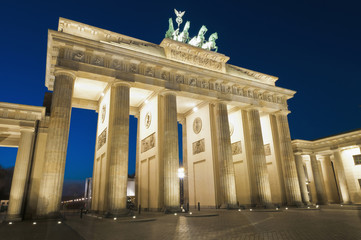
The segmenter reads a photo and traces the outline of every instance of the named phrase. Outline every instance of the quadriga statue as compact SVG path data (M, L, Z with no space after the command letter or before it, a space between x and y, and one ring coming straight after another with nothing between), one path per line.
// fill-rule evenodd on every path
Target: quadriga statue
M203 25L199 31L198 35L197 36L192 38L189 42L188 44L189 44L196 47L202 47L203 44L205 40L205 37L204 36L208 29Z
M182 32L178 35L176 40L180 42L186 43L189 39L189 31L188 33L190 26L190 21L187 21L185 24L185 25Z
M214 42L218 39L218 35L216 31L215 33L211 34L209 38L208 42L204 43L202 46L203 49L210 50L215 49L215 52L217 52L218 48L216 45L216 42Z
M165 35L165 38L168 38L173 39L174 28L172 18L169 18L169 27Z

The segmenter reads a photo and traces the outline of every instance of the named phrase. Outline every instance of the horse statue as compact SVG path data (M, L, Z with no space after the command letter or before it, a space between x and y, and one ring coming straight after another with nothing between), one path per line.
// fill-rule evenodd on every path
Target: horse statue
M189 42L188 44L189 44L196 47L202 47L203 43L205 39L205 37L204 36L208 29L203 25L199 31L198 35L197 36L192 38Z
M165 38L168 38L173 39L173 36L174 30L172 18L169 18L169 27L165 35Z
M215 42L218 38L218 35L216 31L215 33L211 34L208 41L202 45L203 50L204 49L209 50L215 49L215 53L216 51L217 53L218 47Z
M190 27L190 23L191 22L187 21L184 27L182 32L178 35L176 40L180 42L184 42L183 43L187 42L189 38L189 34L188 31Z

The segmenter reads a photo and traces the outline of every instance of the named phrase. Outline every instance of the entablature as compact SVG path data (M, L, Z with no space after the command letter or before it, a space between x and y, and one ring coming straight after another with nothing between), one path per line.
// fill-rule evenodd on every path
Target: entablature
M353 146L357 146L361 141L361 130L357 130L350 132L333 136L320 139L311 141L301 140L292 140L292 146L294 152L300 152L306 154L312 152L322 154L322 153L326 154L331 152L335 149L339 149L341 150L346 147Z
M61 68L73 71L82 72L87 72L91 75L98 74L110 77L109 82L113 78L135 82L140 81L146 84L157 84L166 88L185 91L218 97L218 98L236 101L245 101L253 104L274 105L273 108L278 109L287 109L287 99L291 98L295 92L293 91L257 82L191 66L165 59L155 57L121 48L107 45L87 39L49 30L49 37L46 86L51 90L53 86L55 68ZM105 79L102 76L97 78Z

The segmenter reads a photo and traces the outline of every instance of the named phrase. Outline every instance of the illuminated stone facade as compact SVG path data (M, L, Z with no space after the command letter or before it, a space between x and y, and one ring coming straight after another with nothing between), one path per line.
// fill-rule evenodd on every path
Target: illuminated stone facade
M45 86L53 92L50 115L39 119L44 130L35 147L34 175L29 179L32 185L29 204L30 218L58 217L63 183L70 119L70 111L72 107L94 110L98 112L98 121L92 184L92 211L109 216L122 215L126 209L128 158L129 114L138 118L135 195L136 204L147 210L161 210L178 211L180 199L178 171L179 165L178 151L183 151L184 183L184 202L194 206L200 203L202 207L217 208L233 208L239 205L265 207L280 205L302 206L302 196L295 159L293 154L287 117L288 111L287 100L293 97L294 91L275 86L276 77L227 64L230 57L166 38L158 45L70 20L60 18L58 31L49 30ZM183 125L183 149L178 149L178 139L177 121Z
M298 140L293 140L292 145L296 161L302 197L304 203L316 203L320 204L335 203L348 204L352 203L357 204L361 204L361 154L360 150L361 144L361 129L349 132L340 134L312 141Z

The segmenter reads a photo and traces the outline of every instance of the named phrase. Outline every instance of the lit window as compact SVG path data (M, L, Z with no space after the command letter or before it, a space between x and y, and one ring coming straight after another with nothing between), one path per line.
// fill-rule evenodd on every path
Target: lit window
M353 155L354 161L356 166L357 165L361 165L361 154L357 154L359 155Z

